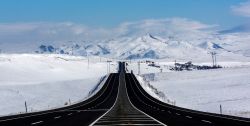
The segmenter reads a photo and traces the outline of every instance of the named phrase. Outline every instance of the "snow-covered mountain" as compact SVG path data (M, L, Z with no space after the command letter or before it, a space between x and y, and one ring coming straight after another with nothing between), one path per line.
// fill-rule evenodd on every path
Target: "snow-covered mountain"
M123 59L138 59L142 58L157 59L181 59L185 60L200 59L210 59L210 52L217 52L220 56L228 58L229 57L245 58L250 56L250 47L246 40L250 40L250 35L244 35L240 34L214 35L213 37L190 41L181 40L170 36L166 37L163 37L147 33L147 34L140 36L128 37L124 37L113 39L101 41L89 41L73 42L66 44L58 45L42 44L37 46L37 47L34 51L37 53L54 53L58 54L81 55L81 56L94 55L114 58Z
M81 56L94 55L105 55L111 53L107 49L98 44L97 45L93 44L90 44L85 42L83 43L78 43L80 44L74 43L71 45L62 45L58 47L57 47L50 45L43 45L43 44L39 46L39 50L35 51L37 53L44 53L61 54L77 55Z
M47 23L31 24L16 24L11 26L17 28L24 25L25 27L32 26L30 31L21 31L16 35L14 31L5 32L0 38L0 49L2 53L50 53L76 55L86 56L89 55L94 55L113 58L124 59L138 59L140 58L182 60L204 60L211 59L210 53L215 51L220 59L231 60L241 60L250 59L250 32L247 31L248 27L241 26L240 28L232 28L238 30L230 30L232 29L222 31L217 29L215 25L209 25L196 21L183 18L173 18L171 19L155 19L124 23L112 29L100 29L88 28L72 23L46 24Z

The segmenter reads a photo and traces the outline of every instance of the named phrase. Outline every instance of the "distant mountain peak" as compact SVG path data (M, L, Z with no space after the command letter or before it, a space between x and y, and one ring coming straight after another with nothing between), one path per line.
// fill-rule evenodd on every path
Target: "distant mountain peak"
M163 42L161 38L151 35L153 34L148 33L147 34L141 37L141 40L144 42Z
M211 50L218 49L223 49L220 45L213 42L212 42L206 41L208 42L204 42L198 45L202 48Z

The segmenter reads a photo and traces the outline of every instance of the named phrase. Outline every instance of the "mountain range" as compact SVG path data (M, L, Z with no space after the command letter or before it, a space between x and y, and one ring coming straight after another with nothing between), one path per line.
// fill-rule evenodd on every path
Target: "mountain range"
M98 56L121 59L168 59L172 61L175 60L189 60L206 61L211 60L211 52L216 52L218 59L223 60L250 61L250 29L249 25L243 25L226 30L217 30L216 25L208 25L195 21L183 18L172 18L174 19L146 20L135 22L124 23L117 27L112 29L93 29L87 28L71 23L47 24L16 24L16 27L24 26L27 27L31 25L30 29L23 29L26 31L21 31L13 35L13 31L5 32L0 39L0 48L2 53L19 53L62 54L82 56Z
M172 59L185 60L210 59L210 53L215 52L224 59L242 59L250 57L250 46L246 40L250 40L250 34L242 35L244 34L213 35L213 37L201 39L190 41L181 40L172 36L164 38L147 33L147 34L141 36L129 37L125 37L114 39L107 40L103 41L90 41L72 42L68 42L68 44L64 44L56 46L48 44L47 45L43 44L39 45L35 51L37 53L47 54L48 53L65 54L83 56L92 56L90 55L122 59L139 59L143 58L152 59Z

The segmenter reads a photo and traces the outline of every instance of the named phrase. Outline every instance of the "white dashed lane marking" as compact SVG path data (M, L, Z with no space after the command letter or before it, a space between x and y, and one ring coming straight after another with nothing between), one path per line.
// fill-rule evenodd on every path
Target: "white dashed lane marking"
M54 119L58 119L62 117L60 116L56 116L58 117L54 117Z
M213 123L207 120L201 120L202 122L211 123Z
M193 118L190 116L186 116L186 118Z
M36 122L30 124L33 125L34 125L42 123L44 121L38 121Z

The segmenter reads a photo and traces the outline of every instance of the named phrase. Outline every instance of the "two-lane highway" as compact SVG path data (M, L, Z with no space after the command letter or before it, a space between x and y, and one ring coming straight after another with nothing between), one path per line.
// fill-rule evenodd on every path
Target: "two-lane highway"
M125 71L124 64L120 64L120 70L119 85L119 89L118 96L114 105L109 111L95 122L92 124L97 125L143 125L141 126L148 125L165 125L163 124L157 120L147 115L132 105L134 104L131 103L127 93L126 87L125 76Z
M74 126L97 125L154 125L181 126L250 126L250 119L231 116L202 112L178 107L167 104L154 98L146 92L138 81L133 73L125 73L125 62L119 62L119 72L117 73L110 74L102 88L92 97L82 102L69 106L52 110L17 115L2 117L0 117L0 126Z

